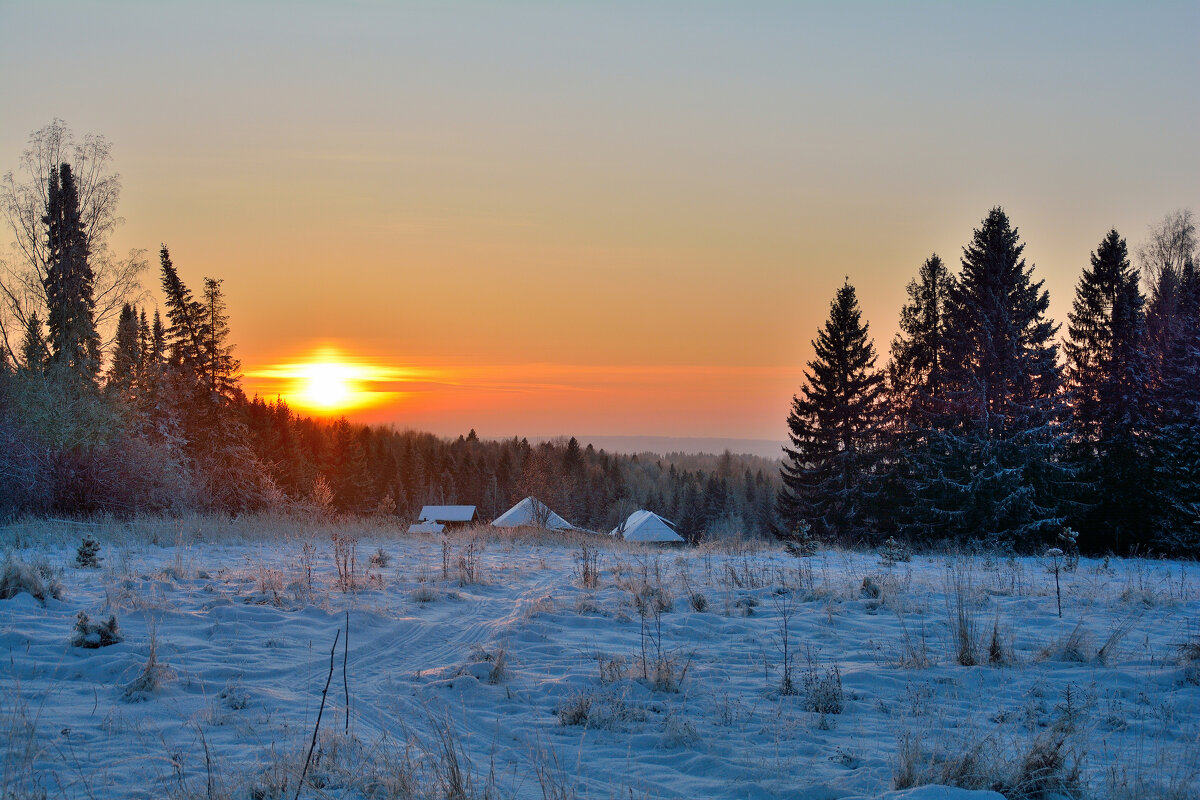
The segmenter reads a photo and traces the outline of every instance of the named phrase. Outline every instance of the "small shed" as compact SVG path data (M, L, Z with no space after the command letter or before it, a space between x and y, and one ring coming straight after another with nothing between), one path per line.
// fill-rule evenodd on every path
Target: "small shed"
M475 505L431 505L423 507L417 521L409 529L409 533L440 533L447 529L452 529L472 524L478 521L478 514Z
M685 541L674 529L674 523L648 510L643 509L634 512L620 525L610 533L614 536L619 536L628 541L678 543Z
M507 528L516 527L537 527L553 530L577 530L577 528L553 511L538 499L531 496L523 499L503 514L496 518L491 524L495 527Z

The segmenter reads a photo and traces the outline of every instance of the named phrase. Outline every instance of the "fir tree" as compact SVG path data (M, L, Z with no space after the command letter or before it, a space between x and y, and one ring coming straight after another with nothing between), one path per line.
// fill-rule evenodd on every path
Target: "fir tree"
M930 465L924 462L932 451L945 415L946 365L948 355L947 304L955 282L940 257L934 254L922 264L918 277L907 285L908 301L901 310L900 329L892 344L889 368L888 403L891 410L888 457L889 465L884 477L886 505L885 528L919 538L927 537L934 527L918 488Z
M1139 288L1139 277L1129 260L1126 242L1112 229L1093 254L1078 285L1068 327L1070 338L1065 346L1068 366L1068 392L1073 406L1072 425L1074 456L1082 466L1081 482L1087 487L1087 509L1076 526L1081 532L1080 547L1091 551L1110 550L1124 552L1139 541L1148 541L1152 520L1145 510L1153 505L1146 444L1148 432L1145 300Z
M203 360L204 346L204 332L203 327L204 307L194 299L190 290L181 280L164 243L160 251L161 277L167 310L168 327L165 334L165 343L171 365L175 367L185 366L194 371L200 378L200 366Z
M1200 277L1193 261L1188 259L1172 284L1175 294L1171 303L1174 317L1162 342L1154 392L1155 435L1152 441L1155 498L1153 504L1156 532L1152 544L1157 550L1194 557L1200 553Z
M919 403L924 399L939 398L943 393L947 341L946 322L946 304L955 283L941 258L935 254L923 263L917 280L911 281L906 289L910 300L901 310L900 330L892 344L889 372L892 384L898 394L912 397Z
M920 460L921 472L913 483L918 497L924 502L935 533L959 538L982 536L994 544L1025 548L1057 534L1065 522L1066 498L1073 487L1074 473L1063 461L1065 410L1060 393L1061 375L1053 338L1058 328L1045 316L1050 297L1023 258L1024 245L1003 210L995 207L974 232L971 243L964 248L961 273L950 292L947 305L946 415L926 444Z
M136 381L142 359L141 352L141 341L137 313L131 305L126 303L122 308L118 321L114 350L107 378L107 386L109 390L115 392L119 397L128 398Z
M874 492L872 472L878 455L881 434L880 407L883 378L875 369L876 353L860 311L854 288L847 281L838 291L831 305L830 317L814 341L815 359L809 363L801 393L794 398L788 422L791 447L784 448L788 458L780 472L784 486L779 495L778 506L787 536L803 521L812 525L817 535L845 537L862 531L871 521L867 504Z
M240 363L232 354L233 347L229 342L229 323L220 280L205 278L202 327L201 366L204 383L213 397L229 400L237 397Z
M52 364L61 367L86 384L94 385L100 369L100 341L95 324L94 275L89 262L88 242L81 216L77 185L69 164L63 163L50 175L46 213L42 220L47 228L48 261L43 284L46 292L48 340Z
M34 311L27 318L21 344L21 365L27 373L40 373L44 371L47 359L47 351L42 321Z

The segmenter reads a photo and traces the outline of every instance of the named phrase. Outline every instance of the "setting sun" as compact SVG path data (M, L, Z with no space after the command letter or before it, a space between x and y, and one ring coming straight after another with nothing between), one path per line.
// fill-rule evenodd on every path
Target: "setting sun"
M302 388L297 397L305 406L336 411L350 405L355 392L354 381L352 375L353 370L342 364L332 363L303 364L303 372L298 378L302 383Z
M428 370L390 366L372 362L362 357L351 356L331 347L323 347L302 360L272 365L248 372L245 377L255 392L266 397L279 396L302 412L320 415L336 415L395 401L406 395L402 386L420 380L427 380L431 374Z

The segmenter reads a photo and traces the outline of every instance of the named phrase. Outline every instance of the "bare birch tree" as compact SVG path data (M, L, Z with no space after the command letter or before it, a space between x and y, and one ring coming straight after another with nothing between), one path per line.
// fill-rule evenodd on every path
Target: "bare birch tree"
M0 210L12 238L6 251L0 250L0 345L15 362L18 358L19 338L28 328L32 314L44 315L46 300L44 283L50 256L44 220L48 201L48 178L63 163L69 163L76 178L85 237L94 276L95 321L107 347L115 333L115 322L124 303L140 301L142 294L138 275L147 267L142 250L133 249L122 258L109 248L109 236L124 220L116 214L120 195L119 175L111 170L111 145L102 135L88 134L78 141L64 121L57 119L31 134L16 170L5 173L0 183Z

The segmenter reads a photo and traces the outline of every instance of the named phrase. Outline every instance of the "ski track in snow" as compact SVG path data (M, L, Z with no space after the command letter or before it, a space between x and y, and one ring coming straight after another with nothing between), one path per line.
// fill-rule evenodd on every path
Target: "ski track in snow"
M428 742L432 720L449 720L478 779L493 769L502 795L542 797L533 764L551 764L580 797L842 798L879 796L890 790L902 737L919 737L927 751L1014 747L1068 719L1073 744L1085 749L1084 778L1089 796L1103 797L1120 774L1200 794L1200 688L1184 679L1177 648L1200 631L1200 595L1194 563L1087 559L1063 579L1063 619L1057 617L1053 579L1039 558L966 557L975 589L969 604L985 648L997 620L1014 665L962 667L952 660L947 605L951 558L930 556L885 566L875 554L829 551L801 560L773 550L657 549L600 541L600 587L583 589L575 575L578 544L489 534L479 553L480 583L461 585L454 577L469 536L451 536L451 578L443 579L441 540L403 534L359 543L359 573L379 545L392 557L370 587L351 594L336 590L330 542L317 538L312 597L301 588L300 541L158 545L109 543L101 533L106 563L99 571L72 568L73 547L61 543L17 550L17 557L61 567L65 599L41 604L26 593L0 603L0 767L0 788L40 786L52 797L161 797L168 786L204 787L206 745L223 785L250 786L285 752L292 759L308 745L329 666L329 648L349 609L348 674L352 736L369 747L402 747L407 734ZM663 647L688 669L678 692L657 691L641 679L641 623L629 589L641 568L653 577L656 565L674 599L661 618ZM783 586L797 587L789 633L800 684L810 654L819 675L835 664L841 671L846 710L826 716L804 710L803 696L781 696L780 607ZM126 640L98 651L71 647L70 633L79 609L99 620L115 609ZM153 628L161 661L175 676L142 702L128 702L122 691L145 665ZM344 728L343 650L339 642L321 733L334 736ZM561 725L555 710L584 695L610 718L586 725ZM924 642L933 665L919 669L897 665L905 638ZM1078 628L1086 641L1083 662L1043 650ZM604 684L596 655L625 659L627 677ZM1124 619L1134 624L1103 664L1093 654ZM507 673L493 684L479 653L506 652ZM924 789L895 797L997 797L947 789ZM259 585L272 569L285 588L277 599ZM688 587L705 595L709 608L697 613L688 603ZM860 591L867 575L883 590L882 602ZM304 796L361 797L327 788ZM417 588L434 590L435 600L419 602ZM228 686L240 702L221 697Z

